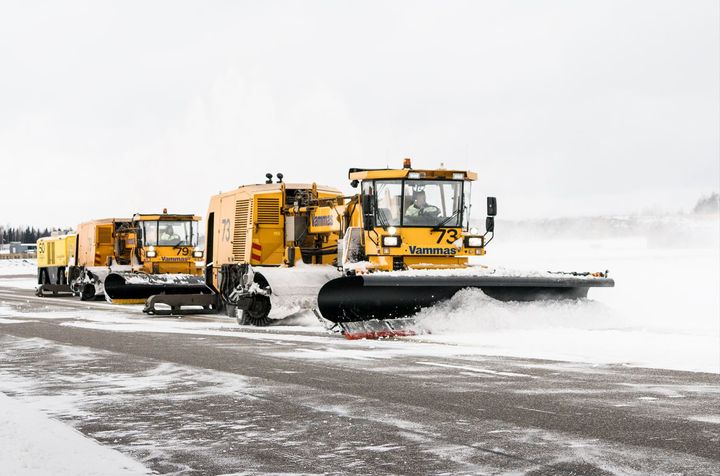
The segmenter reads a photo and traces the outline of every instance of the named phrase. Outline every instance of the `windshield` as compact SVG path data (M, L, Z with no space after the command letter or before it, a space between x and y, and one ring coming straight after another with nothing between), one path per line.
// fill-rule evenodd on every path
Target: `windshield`
M197 244L197 233L193 221L148 221L142 222L143 232L143 241L145 246L188 246L195 247Z
M460 227L463 219L463 182L447 180L390 180L386 181L375 181L376 213L376 226L423 226L428 227L435 226Z

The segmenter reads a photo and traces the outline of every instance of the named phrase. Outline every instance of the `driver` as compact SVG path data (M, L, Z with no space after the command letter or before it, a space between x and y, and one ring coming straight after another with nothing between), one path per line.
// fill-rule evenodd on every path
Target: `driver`
M439 208L426 202L426 197L425 192L421 190L416 192L414 195L414 202L406 210L405 215L409 217L420 217L424 216L433 217L437 217L440 213Z
M160 241L167 242L176 242L180 240L180 237L174 232L174 228L168 224L163 230L160 237Z

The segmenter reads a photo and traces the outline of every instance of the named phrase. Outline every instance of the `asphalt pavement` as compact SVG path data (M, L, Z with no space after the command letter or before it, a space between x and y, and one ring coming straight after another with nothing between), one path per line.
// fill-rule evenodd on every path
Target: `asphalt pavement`
M345 340L341 336L318 329L285 326L276 330L242 327L222 316L155 318L104 303L83 303L70 298L36 298L27 290L0 288L0 392L31 404L102 443L134 457L160 474L294 473L307 474L516 474L539 475L673 474L720 474L720 378L713 374L463 354L450 346L398 340L374 342Z

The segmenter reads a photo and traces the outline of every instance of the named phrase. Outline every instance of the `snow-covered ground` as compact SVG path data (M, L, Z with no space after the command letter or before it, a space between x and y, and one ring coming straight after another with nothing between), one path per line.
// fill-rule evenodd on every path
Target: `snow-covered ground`
M500 235L488 248L488 255L476 261L488 265L535 270L589 271L609 270L617 287L590 289L589 300L554 303L503 303L489 299L480 290L465 290L451 300L421 312L418 317L420 328L428 333L396 343L378 343L379 347L393 352L475 354L499 355L720 373L720 246L707 246L708 240L700 247L657 247L655 242L644 237L615 239L535 240L503 242ZM86 312L84 317L92 322L68 323L64 325L94 326L121 331L139 331L207 333L227 332L232 328L234 335L240 335L233 321L196 322L141 319L137 309L133 309L131 321L121 313ZM268 338L323 339L324 328L311 316L292 319L292 325L274 327L268 336L254 332L241 332L242 336L261 339ZM34 287L33 278L0 278L1 285L28 289ZM0 261L0 275L16 275L16 265ZM21 265L27 274L34 273L33 266ZM44 313L48 316L69 314L65 311L60 313Z
M530 303L502 303L489 299L478 290L468 290L458 294L450 301L420 313L420 321L432 334L421 339L436 342L480 346L489 354L601 363L611 363L694 371L720 372L720 252L718 248L651 248L643 237L615 240L573 240L504 244L499 240L490 245L484 264L547 270L609 271L617 287L591 289L588 300L580 302Z
M23 275L36 275L36 259L4 259L0 261L0 276Z
M0 473L6 475L43 476L52 474L56 476L71 475L132 475L149 474L149 470L136 461L83 435L69 426L49 418L42 412L0 393Z

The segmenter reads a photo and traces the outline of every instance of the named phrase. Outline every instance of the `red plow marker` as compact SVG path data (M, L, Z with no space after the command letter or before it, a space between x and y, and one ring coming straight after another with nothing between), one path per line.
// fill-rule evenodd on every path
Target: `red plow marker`
M402 319L379 320L377 319L339 323L344 335L348 340L369 339L377 339L412 336L429 333L423 329L419 329L414 319L410 318Z

